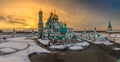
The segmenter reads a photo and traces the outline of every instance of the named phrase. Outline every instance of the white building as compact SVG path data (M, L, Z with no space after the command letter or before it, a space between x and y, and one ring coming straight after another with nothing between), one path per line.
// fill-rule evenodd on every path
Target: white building
M42 12L41 10L39 14L40 18L39 16L40 20L39 18L39 25L38 23L39 27L38 25L38 31L40 38L45 39L54 39L56 35L57 36L62 34L60 33L64 33L61 35L65 35L66 38L72 38L73 34L73 29L71 28L67 28L67 24L65 23L59 22L59 19L57 14L56 13L52 14L54 13L50 13L50 16L47 21L45 25L46 27L45 26L43 30L42 14ZM42 34L41 35L41 33L42 33Z

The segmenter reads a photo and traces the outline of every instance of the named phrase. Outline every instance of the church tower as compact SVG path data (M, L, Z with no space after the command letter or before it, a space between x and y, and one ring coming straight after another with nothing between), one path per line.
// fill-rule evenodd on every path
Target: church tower
M107 31L112 31L112 26L110 20L107 28Z
M43 14L41 10L39 12L39 16L38 29L38 37L41 38L42 38L43 28L44 28L43 23L43 17L42 19L43 15Z

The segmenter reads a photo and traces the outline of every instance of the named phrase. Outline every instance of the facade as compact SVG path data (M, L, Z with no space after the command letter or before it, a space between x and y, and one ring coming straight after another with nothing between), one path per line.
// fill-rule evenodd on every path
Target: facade
M39 25L38 23L39 27L38 25L39 28L38 29L39 35L41 39L54 39L59 36L64 36L64 37L69 39L72 38L73 34L73 29L71 28L67 28L67 24L65 23L59 22L59 19L57 14L55 13L50 13L50 15L46 23L45 24L46 28L45 26L43 30L43 25L42 16L41 15L43 14L39 13L40 17L39 15ZM40 12L42 12L41 10Z

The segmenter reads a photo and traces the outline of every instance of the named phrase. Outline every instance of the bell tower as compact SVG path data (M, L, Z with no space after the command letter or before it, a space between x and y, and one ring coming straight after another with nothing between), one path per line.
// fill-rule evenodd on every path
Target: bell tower
M39 17L38 28L38 38L42 38L43 28L44 28L43 23L43 13L40 9L39 13Z

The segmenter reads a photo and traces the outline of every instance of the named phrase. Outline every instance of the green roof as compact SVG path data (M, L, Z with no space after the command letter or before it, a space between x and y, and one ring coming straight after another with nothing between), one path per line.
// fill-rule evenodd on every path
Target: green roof
M120 59L118 59L117 62L120 62Z
M49 20L47 23L46 21L46 25L50 25L50 24Z
M111 22L109 20L109 23L108 28L112 28Z
M77 39L77 36L73 35L75 36L72 36L72 39Z
M65 33L66 35L67 29L68 28L63 27L60 28L60 33L64 35Z
M62 36L56 36L55 39L58 40L62 40L66 37Z

